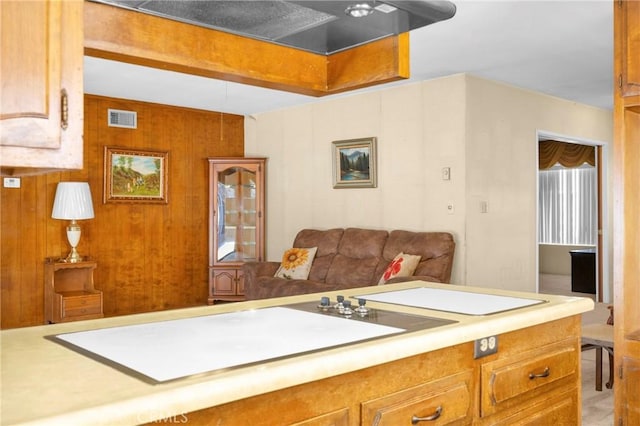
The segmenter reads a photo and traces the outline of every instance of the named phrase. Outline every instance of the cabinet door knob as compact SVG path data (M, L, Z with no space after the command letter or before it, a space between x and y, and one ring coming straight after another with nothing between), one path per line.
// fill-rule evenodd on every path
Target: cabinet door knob
M432 421L436 420L441 416L442 412L442 406L438 406L434 414L424 417L420 417L413 415L411 421L412 424L414 425L420 422L425 421Z
M550 369L549 367L545 367L544 371L541 373L536 374L532 373L529 374L529 379L534 380L532 379L540 378L544 378L549 376L550 374Z

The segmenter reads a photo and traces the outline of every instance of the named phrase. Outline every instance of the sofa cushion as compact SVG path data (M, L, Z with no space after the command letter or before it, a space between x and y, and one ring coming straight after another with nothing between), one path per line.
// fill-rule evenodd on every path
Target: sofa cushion
M326 276L326 282L353 287L357 285L376 285L380 275L377 272L378 265L384 262L381 254L388 236L388 232L384 230L374 230L355 228L346 228L338 247L338 252L333 259Z
M325 282L328 270L334 258L338 251L338 246L343 235L344 230L340 228L335 229L323 230L308 229L304 229L298 232L293 244L294 247L317 247L316 255L310 270L308 279L314 281Z
M384 265L388 265L398 253L402 252L415 255L419 255L421 259L413 275L434 277L440 282L448 283L450 279L455 249L455 243L451 234L444 232L416 232L400 230L392 230L389 235L383 251ZM381 275L385 269L380 269Z
M412 255L401 252L389 263L389 265L382 275L378 283L380 285L384 284L393 278L402 277L408 277L413 275L417 266L420 261L421 257L417 255Z
M312 263L314 259L317 250L317 246L310 248L292 248L285 251L282 257L281 265L274 276L287 279L301 279L305 280L308 278Z

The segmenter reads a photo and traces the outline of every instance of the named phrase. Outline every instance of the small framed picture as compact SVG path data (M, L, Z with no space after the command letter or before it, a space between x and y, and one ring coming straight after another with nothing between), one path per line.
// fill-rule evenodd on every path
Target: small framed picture
M108 203L116 202L127 203L155 203L164 204L168 203L167 191L168 183L168 151L151 151L122 148L105 147L104 156L104 189L103 202Z
M338 141L333 141L333 188L373 188L377 187L376 165L376 145L377 139L373 137L364 138Z

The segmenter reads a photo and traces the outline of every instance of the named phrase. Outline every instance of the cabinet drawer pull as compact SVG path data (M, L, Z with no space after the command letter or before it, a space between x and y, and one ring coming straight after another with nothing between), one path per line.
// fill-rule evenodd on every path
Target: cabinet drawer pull
M529 375L529 379L534 380L532 379L540 378L544 378L549 376L550 374L550 368L548 367L546 367L543 372L538 374L530 373Z
M431 415L426 417L418 417L414 415L412 416L411 423L414 425L420 422L425 421L432 421L436 420L441 416L442 412L442 406L438 406L434 414Z

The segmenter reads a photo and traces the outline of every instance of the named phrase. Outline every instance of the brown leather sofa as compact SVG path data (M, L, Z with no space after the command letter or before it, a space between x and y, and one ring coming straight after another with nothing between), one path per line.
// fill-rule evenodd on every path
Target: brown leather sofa
M443 232L416 232L400 230L387 231L356 228L337 228L326 230L303 229L297 234L292 247L299 248L318 247L307 280L278 278L274 276L280 266L280 262L251 262L243 265L246 300L261 299L377 285L384 271L397 254L401 252L422 256L412 277L394 278L388 282L416 280L445 283L450 281L455 245L452 234Z

